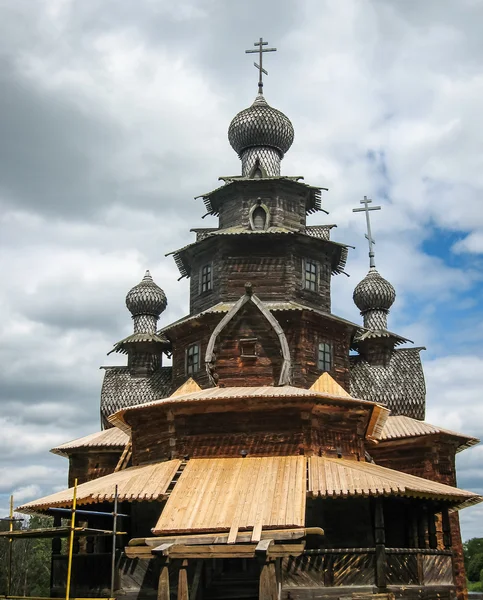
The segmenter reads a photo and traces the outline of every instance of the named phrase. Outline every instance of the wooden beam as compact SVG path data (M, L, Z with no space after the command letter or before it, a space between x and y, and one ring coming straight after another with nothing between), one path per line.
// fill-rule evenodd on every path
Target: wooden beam
M376 552L375 556L376 564L376 585L380 588L385 588L386 586L387 561L385 545L385 531L383 507L383 498L379 497L375 499L374 526Z
M185 534L166 536L160 536L144 538L132 538L129 542L129 547L142 546L148 545L154 547L164 543L171 543L187 545L216 544L226 544L229 533L208 533L206 534ZM260 539L272 539L277 541L302 539L308 535L324 535L323 529L318 527L313 527L309 528L298 528L284 529L262 530ZM236 543L247 543L252 541L253 534L252 531L238 532Z
M188 578L187 571L188 564L188 560L183 560L180 567L178 577L178 589L177 600L189 600Z
M166 556L169 554L169 549L175 544L171 543L164 543L160 545L150 549L153 554L160 554Z
M227 541L227 544L233 544L235 543L237 539L238 529L238 525L235 521L230 529Z
M275 565L275 561L270 560L264 564L261 571L259 583L259 600L278 600L278 588Z
M269 549L269 547L274 543L273 539L266 539L259 541L255 549L256 554L261 554L266 555Z
M437 532L436 528L435 517L436 517L434 507L430 505L428 512L428 522L429 544L430 549L437 549L438 545L437 538Z
M449 516L449 511L447 506L442 509L442 519L443 539L444 547L449 550L452 546L452 541L451 528Z
M164 558L161 568L158 583L157 600L170 600L170 591L169 570L169 566L168 561Z

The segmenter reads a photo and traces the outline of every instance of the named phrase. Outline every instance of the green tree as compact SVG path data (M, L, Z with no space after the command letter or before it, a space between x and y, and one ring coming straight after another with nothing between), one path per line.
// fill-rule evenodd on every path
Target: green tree
M12 569L10 594L17 595L50 596L50 570L51 540L38 538L21 538L13 540L12 547ZM0 593L7 593L9 542L7 538L0 538ZM15 522L15 529L37 529L53 526L51 517L37 516L32 516L26 522ZM2 521L0 525L0 529L4 531L8 530L9 526L8 522Z

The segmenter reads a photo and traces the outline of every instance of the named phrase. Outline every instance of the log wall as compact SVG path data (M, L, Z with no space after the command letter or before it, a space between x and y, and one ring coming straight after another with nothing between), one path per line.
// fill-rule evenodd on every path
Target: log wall
M437 436L425 437L419 444L414 439L409 440L386 442L380 444L371 449L371 453L377 464L453 486L457 486L456 477L455 458L457 443L453 441L448 441ZM452 543L454 553L453 568L454 577L457 589L458 600L466 600L467 594L463 551L458 512L450 514L450 520Z

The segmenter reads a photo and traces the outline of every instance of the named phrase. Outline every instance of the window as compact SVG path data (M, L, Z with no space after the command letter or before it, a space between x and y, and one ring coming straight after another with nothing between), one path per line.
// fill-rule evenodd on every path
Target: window
M332 345L328 343L322 342L318 344L318 358L317 356L318 369L325 372L327 371L331 371L332 367Z
M187 348L186 353L186 374L191 375L198 372L200 367L200 349L198 344L193 344Z
M264 209L260 206L257 206L253 212L253 228L256 229L261 230L265 229L267 215Z
M264 204L262 202L261 198L257 199L257 203L252 206L249 212L249 218L250 228L253 230L266 230L269 226L270 217L270 213L268 207Z
M318 266L316 262L307 258L305 261L305 289L312 291L317 291L318 285Z
M212 267L211 262L210 264L204 265L201 270L201 293L209 291L212 289Z
M257 338L246 338L244 339L240 339L240 351L241 357L246 358L257 358Z

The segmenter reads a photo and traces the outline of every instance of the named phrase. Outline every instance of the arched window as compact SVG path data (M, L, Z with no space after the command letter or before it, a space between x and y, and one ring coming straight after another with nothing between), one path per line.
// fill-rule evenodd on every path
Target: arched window
M253 223L254 229L265 229L266 219L267 216L265 210L260 206L259 206L254 210L253 215Z
M269 225L269 210L259 199L256 205L252 206L250 211L249 216L250 225L253 230L266 230Z

